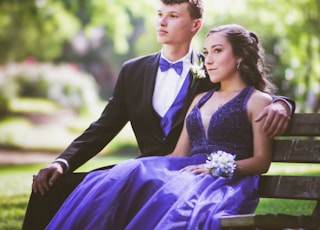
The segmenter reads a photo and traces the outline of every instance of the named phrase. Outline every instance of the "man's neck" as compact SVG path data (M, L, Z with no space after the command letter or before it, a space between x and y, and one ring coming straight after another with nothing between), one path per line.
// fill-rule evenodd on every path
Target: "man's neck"
M184 57L184 56L188 54L190 48L189 44L188 46L176 46L164 45L163 48L163 54L169 61L174 62Z

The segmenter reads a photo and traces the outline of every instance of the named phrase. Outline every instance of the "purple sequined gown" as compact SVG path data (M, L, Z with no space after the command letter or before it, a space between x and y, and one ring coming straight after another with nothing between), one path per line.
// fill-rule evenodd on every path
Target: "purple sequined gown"
M219 217L223 215L229 215L254 212L258 202L256 187L260 176L243 176L235 175L231 178L215 177L211 175L197 176L189 172L178 172L185 166L205 163L208 153L219 150L223 150L227 152L236 154L237 159L242 159L250 157L253 150L251 125L247 115L246 104L254 88L247 87L213 114L209 126L207 135L202 124L199 108L211 97L214 90L205 95L193 109L187 119L187 128L191 142L191 150L190 157L151 157L129 160L119 164L109 171L97 171L90 173L68 198L46 229L108 229L115 230L128 229L137 230L144 229L148 230L187 229L193 230L198 229L220 229Z

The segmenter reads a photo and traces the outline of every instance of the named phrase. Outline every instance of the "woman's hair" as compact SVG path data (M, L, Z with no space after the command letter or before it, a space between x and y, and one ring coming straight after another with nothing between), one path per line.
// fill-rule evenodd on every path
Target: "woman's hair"
M259 42L257 35L253 32L248 31L248 30L241 26L236 24L227 24L229 25L224 25L213 28L207 33L207 37L212 34L218 32L224 35L229 43L231 44L234 56L242 58L239 69L240 75L246 84L253 86L257 89L269 93L274 93L275 87L268 78L265 71L265 62L264 51Z
M203 14L204 10L203 0L161 0L161 2L167 5L177 4L188 3L189 5L189 12L192 19L198 19L203 18Z

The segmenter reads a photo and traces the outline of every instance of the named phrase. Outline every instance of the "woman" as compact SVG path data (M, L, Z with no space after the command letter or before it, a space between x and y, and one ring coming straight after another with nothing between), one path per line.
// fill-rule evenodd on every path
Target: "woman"
M259 174L267 172L271 159L272 139L262 132L261 122L252 121L271 101L269 94L271 88L263 70L263 60L257 36L238 25L225 25L210 30L205 40L205 66L212 82L220 82L220 87L209 92L198 95L193 101L185 121L185 125L174 152L168 157L151 157L139 159L129 160L119 164L107 172L97 171L88 176L69 197L46 229L220 229L219 217L223 215L241 214L254 212L258 202L256 191ZM228 170L216 165L214 160L221 152L229 157ZM218 163L224 162L220 159Z

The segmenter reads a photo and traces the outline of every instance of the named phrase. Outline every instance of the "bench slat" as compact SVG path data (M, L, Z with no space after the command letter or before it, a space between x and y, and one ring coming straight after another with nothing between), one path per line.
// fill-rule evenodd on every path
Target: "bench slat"
M320 120L320 114L318 113L308 113L310 114L304 113L306 114L303 113L299 114L294 114L291 120L291 125L282 136L284 135L291 136L319 136L320 132L320 124L319 126Z
M276 214L272 213L255 215L256 214L229 216L221 217L222 229L243 229L247 230L252 229L268 230L297 229L320 230L320 175L316 176L272 175L262 175L259 184L258 190L260 198L298 199L296 200L315 200L317 203L313 211L312 215L305 216L305 215L300 216L285 214ZM320 163L320 113L312 114L295 114L292 119L289 127L285 134L275 138L273 152L273 157L272 162L303 163Z
M290 215L284 214L260 214L262 215L248 214L250 215L232 216L226 216L221 218L221 222L223 226L223 229L233 228L237 227L241 227L243 229L250 229L247 227L256 227L264 229L270 229L274 230L278 229L299 228L314 230L320 230L320 224L318 219L314 217L310 216L301 215L301 216Z
M274 143L273 157L272 161L275 162L286 162L309 163L320 163L320 140L275 140Z
M265 198L278 198L295 199L316 200L320 200L320 177L316 176L261 176L259 184L259 196Z

